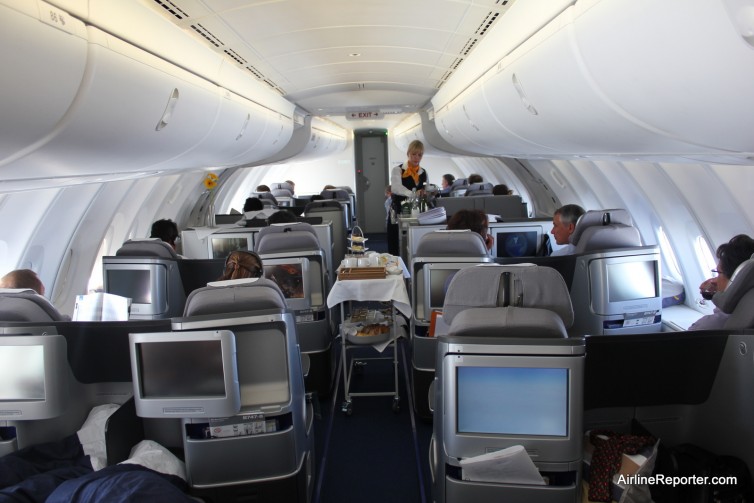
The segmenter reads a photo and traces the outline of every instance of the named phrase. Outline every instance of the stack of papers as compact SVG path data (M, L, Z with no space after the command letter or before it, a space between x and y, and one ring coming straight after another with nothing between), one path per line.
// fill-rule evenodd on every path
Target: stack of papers
M419 214L417 218L420 225L428 225L445 223L446 219L446 211L444 207L437 207Z
M461 460L462 475L463 479L469 481L490 482L514 484L545 485L544 480L523 446L517 445L508 448Z

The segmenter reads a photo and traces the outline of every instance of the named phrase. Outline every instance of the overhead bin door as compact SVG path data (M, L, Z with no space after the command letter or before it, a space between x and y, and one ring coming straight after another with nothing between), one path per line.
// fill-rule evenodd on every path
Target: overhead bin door
M83 77L87 61L87 49L86 30L82 23L56 8L40 2L19 1L11 3L14 7L0 5L0 64L0 89L2 93L0 106L0 167L12 161L50 134L62 119L76 96ZM7 169L0 168L1 177L6 178Z

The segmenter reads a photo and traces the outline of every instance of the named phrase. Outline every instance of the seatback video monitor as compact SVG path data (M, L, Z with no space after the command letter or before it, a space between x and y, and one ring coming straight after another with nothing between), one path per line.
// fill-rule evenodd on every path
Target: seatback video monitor
M53 418L64 413L69 397L69 389L68 385L70 372L67 360L67 346L65 338L61 335L0 335L0 420L33 420Z
M233 251L241 250L246 251L253 250L253 242L252 233L214 233L207 237L209 258L218 259L225 259Z
M138 416L150 418L205 418L224 417L236 414L240 409L240 391L237 366L235 336L228 330L189 332L137 333L128 334L136 411Z
M302 310L309 309L313 306L312 297L313 290L319 292L322 288L316 288L313 279L310 274L310 262L308 258L302 257L270 258L263 256L264 277L276 283L283 293L288 307L293 310ZM320 300L323 295L319 294Z
M103 262L104 278L104 292L132 299L130 311L131 315L148 316L155 316L167 313L169 306L167 268L164 264L156 263L148 263L136 260L132 263L120 259L118 263Z
M661 309L661 286L659 257L651 254L603 258L592 260L589 264L589 271L592 309L594 313L602 315L613 315Z
M519 257L536 256L539 252L543 240L544 230L541 225L522 225L518 223L504 223L491 224L489 232L494 238L493 252L496 257L506 258L509 257Z
M445 410L444 425L446 432L454 432L444 439L446 450L452 457L465 458L521 444L531 453L536 453L534 461L561 462L580 457L578 437L582 435L580 418L583 400L583 358L564 355L454 355L444 358L443 398Z

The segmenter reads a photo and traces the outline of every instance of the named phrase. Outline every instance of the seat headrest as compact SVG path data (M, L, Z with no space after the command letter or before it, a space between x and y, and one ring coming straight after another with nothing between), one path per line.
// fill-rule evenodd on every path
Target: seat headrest
M552 338L567 338L567 330L561 317L553 311L534 308L505 307L473 309L468 309L458 314L453 320L450 330L450 334L461 336L490 337Z
M254 193L254 196L258 198L263 204L264 205L271 203L276 206L277 205L277 201L271 192L265 192L267 191L263 192Z
M38 294L34 290L28 289L0 289L0 321L48 322L53 321L65 321L69 318L60 313L46 298Z
M258 234L255 246L255 251L259 254L266 254L288 252L320 250L319 242L312 225L305 223L293 223L278 226L274 225L262 229Z
M583 253L588 251L627 247L643 246L638 229L634 227L630 214L625 209L608 209L604 210L591 210L582 215L577 222L574 231L568 240L576 247L575 253Z
M738 307L742 300L754 287L754 258L751 258L745 261L735 270L727 287L723 292L716 293L713 298L713 303L723 312L730 314L739 309L745 309L754 313L754 305ZM743 329L749 327L739 327Z
M279 197L285 197L292 198L293 194L290 190L286 189L276 189L272 188L271 193L274 197L278 198Z
M322 200L310 202L306 205L304 210L304 214L308 214L312 212L316 212L336 210L343 211L343 206L336 201L332 200Z
M324 189L320 194L323 198L327 199L340 200L349 201L349 195L347 191L342 189Z
M464 268L458 271L449 284L443 307L443 318L446 323L452 323L454 317L465 310L477 308L516 307L544 309L555 313L561 318L566 329L573 324L574 316L568 287L560 273L556 269L530 264L518 265L485 265Z
M158 238L148 238L146 239L135 239L126 241L116 253L116 256L160 257L158 258L178 259L178 256L172 246Z
M272 309L286 309L285 299L281 290L273 281L264 278L260 278L255 281L241 284L236 283L225 286L208 286L194 290L187 299L184 311L184 317L215 314L229 314Z
M458 188L467 186L468 184L467 179L465 178L455 178L450 187L451 190Z
M491 195L493 186L491 183L486 182L480 183L469 184L466 191L465 196L481 195Z
M293 193L294 189L289 182L280 182L278 183L272 183L270 186L271 191L278 190L286 190L292 193Z
M484 257L489 256L484 240L478 233L467 230L465 231L447 231L439 230L423 235L418 243L415 257Z

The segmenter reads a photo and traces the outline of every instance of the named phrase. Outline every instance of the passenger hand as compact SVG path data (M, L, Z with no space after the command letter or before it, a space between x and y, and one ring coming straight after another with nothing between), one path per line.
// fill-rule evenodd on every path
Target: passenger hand
M484 236L485 245L488 251L492 249L494 242L494 238L490 235L488 234Z

